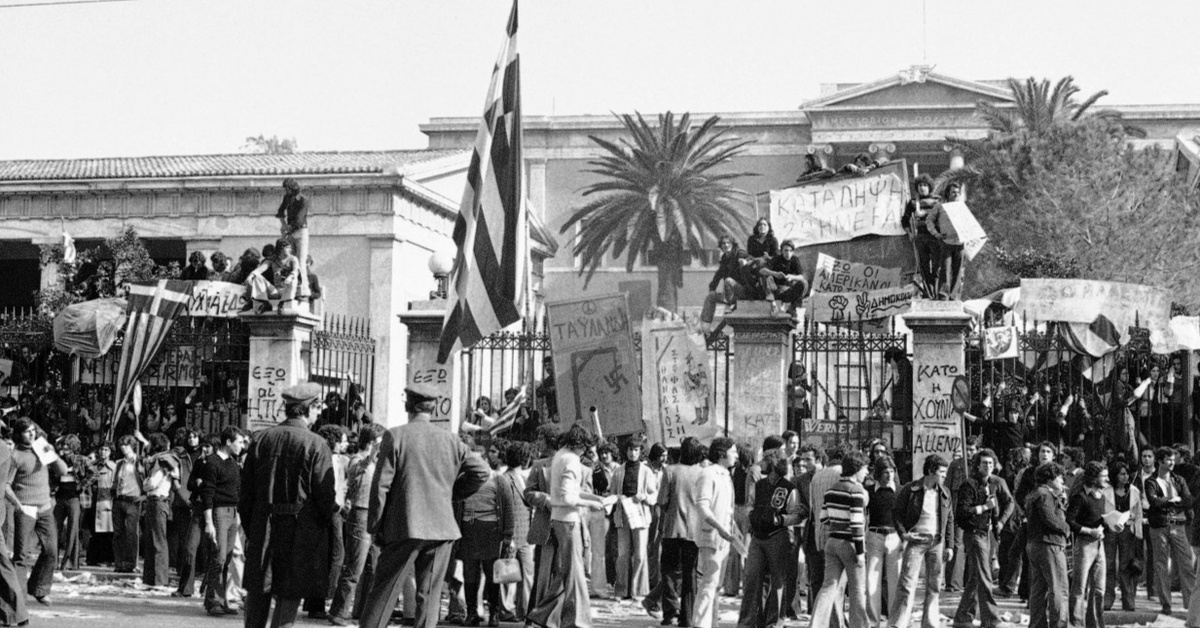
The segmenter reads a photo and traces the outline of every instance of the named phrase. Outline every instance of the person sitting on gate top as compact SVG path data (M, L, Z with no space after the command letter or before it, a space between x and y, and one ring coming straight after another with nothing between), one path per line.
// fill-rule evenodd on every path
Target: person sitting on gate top
M941 279L940 265L941 259L940 242L929 229L927 222L929 215L935 211L940 212L941 197L933 195L933 179L927 174L918 176L914 184L916 198L910 199L901 218L901 225L909 235L917 254L918 268L922 281L924 295L933 299L937 294Z
M746 295L747 286L753 278L748 276L746 270L749 260L747 253L739 248L731 236L725 235L718 240L721 255L718 267L709 285L709 293L706 297L702 310L700 320L705 326L710 325L714 317L716 304L720 302L731 306L730 310L736 309L736 301Z
M270 256L265 255L263 261L247 280L251 288L251 298L260 303L258 313L262 314L270 310L269 299L279 298L278 312L283 313L291 309L290 303L295 299L299 262L292 252L291 242L285 238L280 238L276 243ZM269 247L263 247L266 254ZM271 273L271 278L267 277L267 272Z
M460 432L473 432L487 430L497 423L499 416L493 406L490 397L484 395L479 397L476 401L474 409L460 425Z
M868 173L878 165L867 153L859 153L854 159L852 163L847 164L841 168L840 172L850 174L864 175Z
M763 267L779 253L779 244L769 220L764 217L757 220L752 234L748 237L746 249L747 254L754 264L759 267Z
M180 275L181 280L209 280L209 271L206 265L208 260L203 251L193 251L189 257L189 263L187 267L183 269Z
M781 245L779 255L772 258L764 268L759 271L764 280L766 299L770 301L779 301L785 303L788 312L797 318L799 305L808 292L809 285L803 273L799 258L795 256L795 242L786 239Z
M828 178L835 174L833 170L825 166L820 157L815 154L807 154L804 159L805 169L797 179L796 182L801 183Z

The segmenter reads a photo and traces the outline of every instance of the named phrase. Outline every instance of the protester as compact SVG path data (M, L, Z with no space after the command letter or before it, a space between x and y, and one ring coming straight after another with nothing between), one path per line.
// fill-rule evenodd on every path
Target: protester
M237 613L230 606L226 598L227 580L224 576L226 563L233 550L238 530L236 522L238 504L241 500L241 469L237 461L249 439L241 429L235 426L228 426L221 431L220 445L214 454L206 459L204 464L197 468L198 476L195 485L199 487L198 495L209 559L204 581L205 589L204 607L209 615L218 616Z
M180 275L180 280L208 280L210 272L207 266L208 260L205 254L201 251L193 251L189 256L189 263L182 271Z
M779 244L770 221L766 218L760 218L756 221L753 231L747 241L746 252L753 265L761 268L771 259L779 254Z
M534 580L534 546L528 542L531 516L531 510L522 497L533 462L534 450L530 443L514 441L507 444L504 456L507 470L496 479L498 495L497 504L497 513L500 524L502 537L501 554L503 558L516 559L521 578L516 587L514 621L524 621L530 605Z
M732 307L736 307L737 300L745 296L754 279L747 268L750 262L747 253L739 248L731 236L724 235L719 238L718 246L721 254L718 266L708 286L709 292L704 301L700 317L701 324L710 325L714 319L716 303L723 303Z
M971 476L960 486L955 513L956 523L963 531L963 550L966 555L964 591L954 617L955 624L973 623L977 609L983 628L992 628L1009 624L1001 621L995 600L992 580L991 549L992 535L1003 529L1014 508L1012 497L1005 482L993 474L998 465L996 455L991 449L980 449L971 461Z
M190 597L194 590L197 552L201 538L202 520L199 511L193 508L192 474L200 453L200 435L193 429L183 426L173 430L173 451L179 462L179 479L175 484L171 502L171 519L168 525L168 542L174 558L179 581L173 597Z
M809 286L798 257L794 254L796 246L792 240L785 240L780 246L779 254L771 257L759 272L763 277L766 300L782 303L788 312L795 313L800 306L801 302L808 293Z
M272 599L275 603L273 626L283 628L294 625L301 598L324 595L328 586L329 564L329 526L336 507L332 455L323 439L309 429L319 409L320 386L305 381L281 392L286 420L276 426L257 432L249 446L242 469L238 510L246 535L244 586L246 593L244 607L246 628L264 628L271 613Z
M115 478L116 464L112 459L112 444L102 443L96 447L96 457L91 472L95 479L92 488L93 499L92 536L87 548L87 565L97 565L113 562L115 545L114 540L114 513L115 495L113 489Z
M344 529L343 534L345 557L328 613L330 625L346 626L356 604L356 598L365 592L364 572L372 549L371 535L367 527L371 485L379 449L386 429L381 425L372 423L361 428L357 435L357 451L348 462L346 470L346 491L343 512Z
M808 581L811 613L817 613L817 598L823 587L827 571L827 563L828 533L825 503L827 493L832 487L840 482L843 474L842 464L845 453L841 448L834 447L826 450L827 466L814 472L808 487L808 518L812 523L808 532L811 540L806 548L806 558L808 562ZM830 607L830 620L833 626L841 626L843 613L831 609L842 609L843 591L836 587L832 594L834 598Z
M78 436L71 434L59 439L56 450L66 466L65 472L58 475L56 466L50 468L50 477L55 500L54 515L56 529L59 531L59 552L62 556L57 561L58 568L74 570L80 568L81 526L82 515L81 496L91 483L87 459L79 455L80 442Z
M295 257L302 260L307 258L310 252L308 223L309 203L298 181L293 178L285 178L282 184L285 192L276 216L280 221L281 235L288 239L294 249ZM295 294L302 300L307 299L311 293L306 272L298 272L298 288Z
M895 521L894 511L897 493L897 469L891 457L884 453L874 459L872 466L873 484L867 489L868 495L865 542L866 548L865 569L866 573L867 617L871 626L877 626L888 619L888 609L883 606L884 592L886 583L886 599L892 602L896 601L902 554L900 553L901 541Z
M476 455L484 457L489 465L489 479L472 495L463 500L459 525L462 536L456 551L457 558L462 561L466 611L465 626L479 626L482 622L480 601L486 602L489 626L498 626L500 609L500 587L493 579L494 563L501 555L503 540L498 510L498 486L495 479L506 470L502 459L487 448L477 445L473 450ZM484 595L480 600L481 589Z
M1115 590L1118 583L1121 589L1122 610L1129 611L1135 610L1137 571L1141 570L1137 565L1138 555L1137 546L1139 542L1132 517L1114 533L1105 533L1104 546L1106 562L1106 586L1104 602L1104 610L1110 610L1115 602ZM1116 512L1133 513L1133 494L1128 467L1124 462L1115 462L1109 468L1109 474L1113 481L1110 487L1104 489L1106 500ZM1191 604L1188 609L1196 608L1196 604Z
M1093 461L1086 463L1080 482L1080 489L1070 496L1066 513L1067 522L1074 536L1073 547L1073 576L1070 586L1070 621L1073 626L1085 625L1089 628L1104 628L1103 599L1105 588L1105 548L1104 539L1108 533L1103 517L1107 508L1104 491L1108 486L1108 470L1103 463Z
M292 244L288 239L280 238L273 247L264 247L264 259L247 279L253 301L259 304L257 313L262 314L271 311L270 299L279 299L278 312L283 313L290 311L292 301L297 298L297 275L303 275L299 271L299 263L296 256L292 254Z
M117 462L114 472L113 493L115 500L113 504L113 540L114 570L118 573L135 573L138 559L140 535L139 523L145 498L143 487L145 476L143 466L137 455L137 440L132 436L127 435L120 437L117 443L121 458Z
M1184 608L1188 608L1188 598L1194 587L1195 577L1192 548L1189 542L1187 527L1192 518L1193 499L1187 485L1179 475L1173 472L1176 455L1174 450L1168 447L1161 447L1155 450L1156 474L1144 481L1143 490L1148 507L1145 517L1153 547L1153 561L1155 592L1162 608L1161 614L1171 616L1172 610L1171 564L1178 571Z
M452 543L461 536L451 505L453 500L461 500L475 493L489 477L488 465L455 436L430 422L437 398L406 389L406 409L410 415L408 423L385 432L377 460L368 516L368 527L381 550L371 588L364 605L360 625L366 628L381 628L387 623L400 592L402 571L409 565L416 565L417 601L415 625L419 628L434 628L438 620L443 575L449 563Z
M932 178L927 174L921 174L914 182L914 198L908 201L901 219L901 225L908 234L914 245L918 261L918 268L925 294L930 298L938 298L941 284L941 263L942 259L939 240L934 236L929 227L928 218L941 203L941 199L933 194L934 187Z
M50 492L49 468L53 466L59 474L65 473L67 466L54 452L35 451L35 447L47 446L33 421L23 417L13 422L13 436L16 446L12 454L12 470L9 475L11 492L17 500L14 530L13 561L21 579L27 582L27 591L41 604L48 605L58 553L57 529L54 519L54 506Z
M143 488L147 499L144 510L144 529L149 538L143 569L143 583L149 586L167 586L169 582L169 555L167 539L167 523L170 517L172 490L179 477L180 462L169 449L169 440L163 433L152 433L149 438L150 444L144 464L146 475Z
M651 522L651 506L657 502L658 486L649 465L642 461L644 439L641 435L629 438L625 448L625 462L614 469L612 480L613 484L613 494L620 496L613 512L614 525L618 534L617 571L615 591L618 598L639 601L649 593L647 561L648 528Z
M754 502L749 516L751 537L746 560L743 592L737 626L741 628L759 628L763 626L776 626L782 620L782 611L786 601L785 595L789 558L794 555L793 545L789 537L789 528L801 522L801 510L798 491L791 481L792 466L785 455L777 449L764 454L760 468L767 474L754 485Z
M325 602L333 597L344 562L343 518L342 513L345 506L346 484L346 469L349 459L345 453L348 448L348 433L345 427L338 425L326 425L319 428L317 432L325 441L331 452L335 483L335 501L338 508L331 516L330 537L330 570L328 578L328 588L324 596L305 597L303 609L311 619L329 619L330 615L325 611Z
M691 623L694 628L711 628L717 624L718 610L718 590L722 565L728 552L732 550L744 555L746 549L733 521L733 484L729 471L737 462L738 451L732 439L720 437L714 438L709 447L708 459L711 464L702 468L697 488L695 518L692 525L694 541L697 547L696 594Z
M663 532L660 587L643 600L643 607L653 616L655 603L661 602L662 615L661 626L677 625L681 628L689 628L695 601L695 574L698 552L692 526L695 519L696 496L701 470L699 464L704 458L701 443L694 437L687 437L680 443L679 463L667 465L659 491L659 505L662 509L662 526Z
M849 452L843 456L840 467L841 478L824 493L820 515L823 526L825 561L824 580L816 601L812 617L812 628L828 627L831 613L840 611L838 600L844 582L848 588L850 626L863 626L867 623L866 608L864 556L865 552L865 513L868 497L861 483L867 472L865 456L858 452Z
M610 597L608 591L610 583L615 580L615 559L612 563L612 569L609 568L609 557L616 552L609 552L608 539L611 529L611 521L607 513L612 509L591 509L586 512L588 533L587 538L592 539L589 547L590 563L589 594L591 598L602 599ZM596 446L596 462L590 476L592 489L598 497L608 497L613 494L614 488L619 491L619 487L614 487L612 480L614 472L620 465L615 461L618 453L613 443L601 442Z
M8 550L8 545L4 535L0 535L0 622L7 626L21 626L29 624L29 618L25 595L25 591L21 590L20 577ZM0 439L0 478L9 478L12 474L15 463L13 450L5 439ZM0 509L0 518L5 516L3 509Z
M895 598L892 599L889 625L895 628L909 628L919 576L924 575L925 585L922 628L938 628L940 614L939 603L943 566L952 557L953 549L947 547L953 525L953 511L951 495L945 484L948 468L948 461L935 454L930 454L923 461L923 476L904 486L897 494L893 512L893 520L903 540L903 560Z
M1030 577L1030 628L1060 628L1069 622L1068 604L1068 574L1065 550L1070 532L1064 509L1065 487L1062 468L1057 462L1046 462L1037 467L1035 478L1038 486L1028 498L1026 509L1027 516Z

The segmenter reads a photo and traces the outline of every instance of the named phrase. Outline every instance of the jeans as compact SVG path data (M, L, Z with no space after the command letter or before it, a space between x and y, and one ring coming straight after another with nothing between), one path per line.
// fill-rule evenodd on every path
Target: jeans
M1154 582L1159 601L1164 611L1171 611L1171 587L1172 579L1169 568L1173 562L1180 575L1181 595L1184 608L1188 608L1189 602L1187 596L1193 589L1195 581L1193 566L1194 558L1187 537L1187 528L1181 524L1170 524L1160 528L1149 528L1149 534L1153 547Z
M965 575L965 586L954 619L956 623L968 623L974 620L977 606L983 628L993 626L1000 622L998 608L994 599L991 565L990 537L988 532L964 531Z
M1103 596L1105 588L1105 549L1103 540L1079 534L1075 538L1073 547L1074 577L1070 584L1070 622L1072 626L1081 626L1086 624L1086 628L1100 628L1104 627L1103 614Z
M216 534L215 543L211 538L206 540L211 548L205 582L205 608L210 610L226 608L228 602L226 595L226 583L223 577L226 561L232 551L237 530L235 509L232 505L212 508L212 518Z
M1014 595L1018 591L1022 570L1022 559L1025 547L1024 539L1020 538L1023 533L1022 529L1025 524L1021 524L1015 528L1005 527L1000 534L999 543L999 558L1000 564L998 590L1008 596Z
M894 532L887 534L867 530L866 535L866 577L867 617L872 627L887 619L887 610L882 607L883 589L882 585L886 579L887 589L887 600L893 604L897 596L898 580L902 557L899 551L901 544L899 535Z
M185 520L176 522L177 529L185 535L183 543L178 550L178 568L179 580L177 592L185 596L191 596L194 592L198 561L197 552L199 548L203 534L203 520L199 514L189 509ZM180 511L176 510L177 517ZM206 573L206 569L200 570Z
M923 605L923 628L939 628L940 620L939 602L943 567L944 546L940 542L908 540L904 542L902 564L896 594L892 599L889 625L895 628L908 628L911 621L914 600L919 578L923 570L926 584Z
M1027 549L1029 555L1030 577L1030 604L1031 616L1029 628L1066 628L1068 624L1068 586L1067 563L1064 547L1033 540L1028 544Z
M954 551L950 561L946 564L946 581L945 586L948 591L961 591L964 585L965 561L963 530L955 526L951 534L952 539L951 543L951 547Z
M371 536L367 530L368 508L354 508L345 520L343 528L344 560L329 611L329 615L343 619L348 619L354 606L359 581L365 567L371 546Z
M551 521L551 539L541 550L552 554L552 567L546 575L548 579L536 606L528 611L527 622L538 627L565 627L591 628L590 602L587 590L588 584L584 571L584 560L582 526L580 522ZM593 537L595 543L603 543L603 537ZM602 560L599 568L604 569Z
M604 510L595 511L590 509L586 514L588 528L591 540L590 550L589 589L590 593L595 596L602 596L607 595L608 582L606 564L606 538L611 524Z
M930 234L916 233L914 240L914 245L918 260L918 269L929 295L934 296L939 288L942 277L942 256L940 240Z
M829 625L831 613L841 607L840 600L843 582L848 582L846 593L849 605L849 627L867 626L865 584L865 555L857 554L852 542L831 537L825 544L825 565L824 580L813 610L810 628L825 628Z
M80 530L81 514L80 501L78 496L66 498L59 498L56 502L54 514L60 544L59 549L62 554L61 562L59 564L61 568L77 569L80 564L79 558L80 552Z
M662 551L660 593L664 620L679 617L681 625L689 622L694 604L694 575L696 567L698 549L695 544L689 540L677 538L663 538Z
M708 293L703 304L700 320L705 323L711 323L715 315L715 309L718 302L729 305L735 304L739 298L743 297L746 289L735 280L730 278L726 278L720 281L715 290Z
M692 612L692 627L697 628L711 628L716 625L719 611L718 596L718 589L720 585L722 566L726 556L730 550L730 546L726 543L722 548L698 547L696 570L696 592L695 605Z
M620 526L617 530L618 551L616 556L617 564L617 575L615 587L617 597L644 597L648 592L647 552L648 528L632 529Z
M48 504L38 511L37 517L31 517L18 509L15 518L13 558L20 580L27 580L27 590L30 595L41 597L49 595L57 562L57 531L53 515L53 507Z
M113 521L113 539L114 569L119 572L132 572L137 564L140 533L139 524L141 509L141 503L134 499L118 498L113 503L112 515Z
M752 536L745 563L743 591L738 621L738 628L760 628L777 626L786 602L784 596L788 571L787 566L792 545L785 530L763 540ZM762 590L770 577L765 597Z
M1123 610L1133 610L1135 605L1137 578L1130 574L1140 540L1136 539L1134 532L1129 525L1120 532L1114 533L1107 531L1104 539L1106 563L1106 581L1104 607L1107 611L1114 605L1116 584L1120 584L1122 606ZM1200 557L1200 553L1193 547L1193 554ZM1196 622L1190 625L1200 625Z
M1200 626L1200 587L1193 587L1188 607L1185 625L1190 626ZM1200 568L1200 546L1193 546L1193 554L1196 558L1196 562L1193 566L1193 572Z
M143 567L143 583L149 586L169 586L169 557L167 539L167 521L170 511L169 499L152 497L147 500L144 514L146 534L150 536Z

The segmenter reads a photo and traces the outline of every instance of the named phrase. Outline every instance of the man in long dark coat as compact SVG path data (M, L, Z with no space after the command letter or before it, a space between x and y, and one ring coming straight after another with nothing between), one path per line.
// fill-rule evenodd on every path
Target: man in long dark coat
M320 386L312 383L301 383L282 391L286 418L281 424L255 434L247 453L242 472L239 512L246 534L244 586L247 591L245 602L245 628L265 628L269 616L272 597L276 603L274 628L287 628L294 624L301 598L325 596L330 568L330 528L332 515L337 508L331 452L324 439L309 429L319 412Z
M369 505L368 526L374 540L381 548L373 583L361 616L360 628L384 628L402 590L401 574L410 563L415 566L417 593L416 628L435 628L439 618L441 590L453 542L462 537L452 509L452 502L465 499L475 493L490 477L489 467L482 458L474 454L457 436L430 422L437 399L410 389L406 392L406 409L410 416L408 423L385 432L378 457Z
M3 534L0 534L0 621L6 626L24 625L28 623L29 617L26 604L25 589L20 582L18 574L12 560ZM0 439L0 481L6 481L10 474L13 464L11 447L4 441ZM5 509L0 507L0 527L5 516Z

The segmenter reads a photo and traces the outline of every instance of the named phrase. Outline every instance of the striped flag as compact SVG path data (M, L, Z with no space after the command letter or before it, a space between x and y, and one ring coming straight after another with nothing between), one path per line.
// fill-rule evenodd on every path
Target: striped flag
M190 299L193 282L173 280L132 283L129 288L127 313L128 317L118 371L113 419L109 434L110 438L134 390L136 383L151 363L164 341L176 317L187 309Z
M527 385L522 385L512 400L501 411L495 423L486 429L490 434L494 435L510 428L514 425L516 419L519 411L526 400L526 395Z
M521 147L522 141L519 87L519 57L517 53L517 4L514 0L507 26L506 37L493 72L468 174L463 198L453 234L457 255L452 275L453 284L440 341L438 363L444 363L454 351L470 347L483 338L519 320L525 278L527 225L524 202Z

